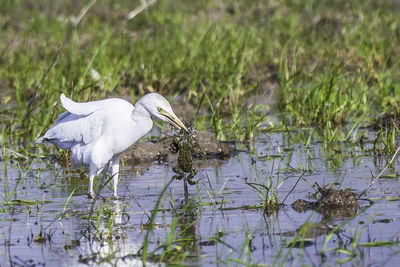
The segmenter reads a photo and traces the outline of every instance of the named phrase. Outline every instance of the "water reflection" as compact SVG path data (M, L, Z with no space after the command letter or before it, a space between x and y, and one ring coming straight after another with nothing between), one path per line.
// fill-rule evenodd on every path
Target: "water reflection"
M180 240L179 244L184 252L190 255L188 262L189 263L194 265L199 264L199 260L201 252L199 244L200 237L196 231L196 227L198 223L198 203L193 199L186 199L178 209L176 215L178 219L179 231L177 238L177 240Z
M122 200L101 199L99 204L96 205L96 199L91 201L89 208L86 228L81 231L82 235L80 242L79 249L80 254L78 260L79 262L92 265L102 264L106 263L115 266L122 264L132 264L136 265L141 264L141 260L137 258L138 251L141 249L142 245L140 241L136 242L126 239L125 226L130 220L125 211L126 202Z

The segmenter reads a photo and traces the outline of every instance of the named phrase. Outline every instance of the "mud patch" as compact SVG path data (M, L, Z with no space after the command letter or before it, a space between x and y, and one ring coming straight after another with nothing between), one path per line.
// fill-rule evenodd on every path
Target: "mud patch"
M136 143L124 153L122 158L126 161L133 162L146 162L159 161L164 162L174 160L178 157L171 149L171 145L173 142L173 137L165 137L153 141ZM198 147L196 146L192 152L192 156L196 158L211 158L226 159L233 155L236 150L234 144L220 141L215 139L209 132L198 132L197 137Z
M395 128L398 130L400 127L400 117L398 113L393 113L395 114L390 114L379 117L374 121L373 125L372 125L374 129L378 131L382 129L386 130L391 129L394 127Z
M308 201L301 199L299 199L292 203L292 207L295 211L299 212L303 212L309 210L314 209L319 212L324 216L324 219L343 218L347 218L353 216L358 211L359 205L357 198L355 194L347 190L338 190L330 188L329 189L319 188L317 192L319 196L316 201Z

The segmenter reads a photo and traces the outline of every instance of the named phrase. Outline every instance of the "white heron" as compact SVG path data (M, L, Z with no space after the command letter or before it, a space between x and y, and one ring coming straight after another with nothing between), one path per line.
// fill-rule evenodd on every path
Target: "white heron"
M84 165L89 167L89 197L94 197L93 184L95 176L99 176L106 167L112 176L113 182L114 197L117 197L117 190L119 166L121 154L142 137L151 130L153 125L152 116L171 123L177 128L187 130L185 126L174 113L168 101L162 95L155 93L150 93L142 97L134 106L127 101L117 98L112 98L103 100L81 103L75 102L63 94L60 95L61 104L67 111L59 115L54 124L44 135L37 140L38 143L51 143L62 149L71 149L71 161L74 166L79 166Z

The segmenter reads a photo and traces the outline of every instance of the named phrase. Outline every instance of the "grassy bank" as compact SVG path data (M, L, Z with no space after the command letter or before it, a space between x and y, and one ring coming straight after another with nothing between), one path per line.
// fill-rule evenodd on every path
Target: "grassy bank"
M61 92L81 101L92 100L112 96L122 96L135 100L146 92L157 91L170 97L182 95L198 109L197 127L201 129L211 128L219 139L250 140L257 131L265 129L272 102L276 102L274 110L280 113L278 124L312 126L331 130L321 136L336 140L350 134L331 135L338 126L360 124L382 115L396 112L399 106L400 20L398 14L400 7L395 1L299 1L293 0L277 1L158 1L132 19L126 19L130 12L140 5L140 1L97 1L91 6L88 1L14 1L0 0L0 87L3 142L18 143L35 139L48 127L62 109L56 103ZM86 5L88 11L78 20Z

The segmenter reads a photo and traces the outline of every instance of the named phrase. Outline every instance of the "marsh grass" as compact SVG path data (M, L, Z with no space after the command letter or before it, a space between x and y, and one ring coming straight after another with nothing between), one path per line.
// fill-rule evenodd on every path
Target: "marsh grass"
M154 250L152 253L155 257L155 252L161 248L162 250L159 261L162 262L174 263L179 263L184 261L186 257L191 256L191 254L196 254L196 250L199 250L197 242L198 237L196 237L197 215L197 205L194 201L194 197L186 200L181 207L175 211L172 217L169 232L163 244Z
M286 125L322 126L324 133L317 138L329 141L338 141L337 128L346 123L353 123L363 115L363 121L368 121L378 114L384 114L399 107L399 78L395 74L399 65L398 33L400 25L394 1L364 1L360 4L356 1L334 3L310 1L303 5L293 0L287 0L278 5L262 1L248 3L232 1L204 1L194 4L184 0L178 5L173 1L157 2L131 20L124 18L135 5L122 1L105 2L97 1L77 25L68 21L82 10L86 3L74 3L37 1L27 8L26 3L17 1L2 1L1 22L4 26L1 31L0 83L4 89L2 96L2 142L20 143L34 140L43 133L62 110L58 102L61 91L79 102L113 96L121 96L133 101L146 92L157 91L170 96L182 95L198 109L196 125L199 129L211 128L218 139L251 140L268 119L271 102L259 100L274 92L277 110L281 111L280 121Z
M28 204L26 205L32 204L36 204L38 203L32 201L26 200L27 201L17 199L13 200L10 198L15 197L15 194L18 187L24 180L30 169L30 167L29 166L24 168L17 161L17 165L20 175L20 177L14 187L11 189L7 175L4 176L2 180L3 180L4 195L1 195L1 198L3 198L3 203L0 205L5 207L0 210L5 211L6 211L11 209L12 205L17 204Z
M140 252L144 265L149 260L153 262L176 264L182 263L187 256L196 257L192 255L198 248L196 233L197 217L197 208L198 204L195 201L196 195L190 198L185 198L182 204L175 208L173 198L170 202L171 208L171 222L168 223L168 229L166 229L165 238L162 240L157 242L158 244L152 251L148 251L149 246L151 241L151 237L154 227L157 214L160 210L160 203L163 212L162 215L164 221L164 212L167 211L164 206L165 200L165 193L167 189L174 180L172 178L164 187L155 205L150 218L149 223L146 224L146 233L142 248Z
M397 127L390 127L389 129L385 130L378 130L377 135L374 141L373 152L378 156L385 156L393 154L398 146L398 141L399 133Z
M154 226L156 218L158 212L160 207L160 203L165 201L161 200L165 197L165 193L168 188L172 183L175 179L171 179L163 188L157 200L151 215L143 243L143 246L141 250L141 255L143 263L144 264L146 264L146 262L150 254L148 250L149 245L151 241L151 236Z

